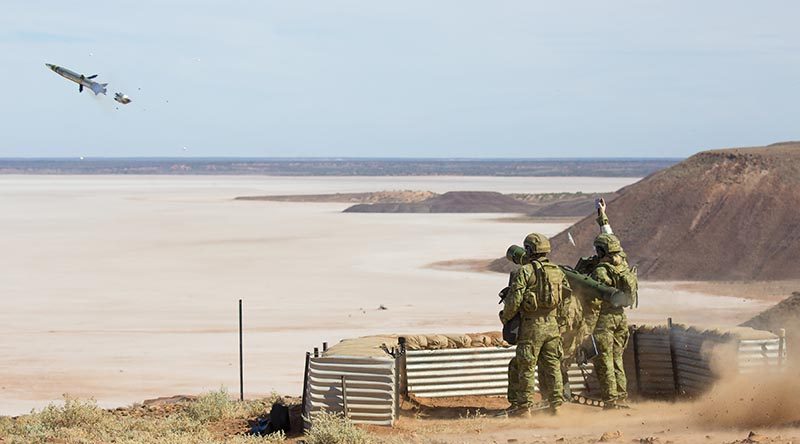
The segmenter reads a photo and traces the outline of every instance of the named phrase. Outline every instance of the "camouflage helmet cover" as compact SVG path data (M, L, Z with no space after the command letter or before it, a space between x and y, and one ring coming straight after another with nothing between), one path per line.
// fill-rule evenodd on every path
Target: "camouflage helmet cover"
M603 233L597 236L594 241L594 246L601 248L604 252L609 253L617 253L622 252L621 244L619 240L615 235Z
M551 250L551 246L548 238L542 234L536 233L532 233L525 237L524 246L531 249L533 253L539 254L540 253L549 253Z

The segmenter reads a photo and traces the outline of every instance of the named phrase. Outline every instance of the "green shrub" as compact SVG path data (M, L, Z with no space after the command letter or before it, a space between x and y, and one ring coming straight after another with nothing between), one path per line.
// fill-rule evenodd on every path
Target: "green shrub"
M235 402L231 400L225 388L220 388L220 390L207 393L200 396L195 400L186 404L186 413L188 417L202 424L231 418L235 416L240 406Z
M49 405L37 416L43 427L49 430L56 430L62 428L71 428L75 427L86 428L93 428L104 422L112 419L110 413L98 407L94 399L82 400L65 395L65 402L63 406Z
M323 411L314 415L311 428L306 435L306 440L307 444L369 444L373 442L372 436L367 432L357 427L348 419L338 413L331 413Z

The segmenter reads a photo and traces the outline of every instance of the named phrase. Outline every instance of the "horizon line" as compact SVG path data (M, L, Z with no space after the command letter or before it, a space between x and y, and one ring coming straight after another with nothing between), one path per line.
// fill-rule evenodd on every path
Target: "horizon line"
M241 156L196 156L188 157L166 156L67 156L50 157L39 156L35 157L0 157L0 162L7 161L69 161L114 160L147 161L246 161L541 161L545 162L552 161L673 161L686 159L686 157L628 157L624 156L614 157L484 157L350 157L344 156L310 157L263 157Z

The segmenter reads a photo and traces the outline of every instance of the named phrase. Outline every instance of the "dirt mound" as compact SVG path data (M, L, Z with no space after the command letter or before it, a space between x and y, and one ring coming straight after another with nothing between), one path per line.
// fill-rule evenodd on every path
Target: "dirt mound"
M522 201L510 196L495 192L471 191L453 191L429 198L421 202L403 203L390 203L360 204L347 208L344 212L381 213L529 213L534 207Z
M763 148L730 149L701 152L678 164L622 189L610 205L609 214L615 233L619 235L624 247L643 278L673 280L767 280L800 278L800 261L796 260L800 243L800 143L786 143ZM592 254L592 240L599 232L592 214L553 238L554 259L560 263L574 264L580 255ZM571 246L567 239L567 231L573 235L578 247Z
M800 292L794 292L791 296L740 325L761 330L765 330L777 333L779 329L783 328L800 327Z

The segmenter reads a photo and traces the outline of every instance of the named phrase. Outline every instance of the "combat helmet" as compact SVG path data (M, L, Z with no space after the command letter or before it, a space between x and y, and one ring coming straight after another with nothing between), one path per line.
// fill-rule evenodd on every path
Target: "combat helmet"
M595 248L603 249L601 250L608 254L618 253L622 252L621 244L619 240L615 235L611 234L604 233L599 235L595 238L594 243Z
M532 233L525 237L524 244L526 250L530 249L533 254L543 254L551 252L551 246L548 238L542 234L536 233Z

